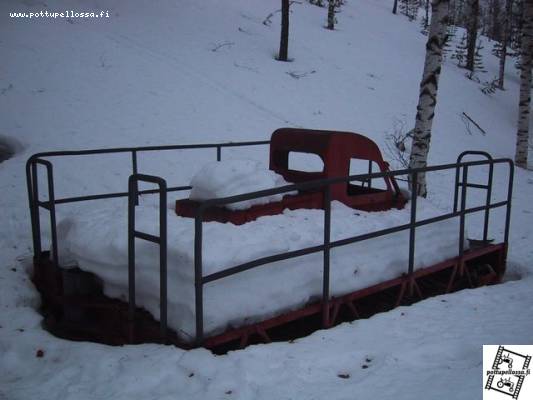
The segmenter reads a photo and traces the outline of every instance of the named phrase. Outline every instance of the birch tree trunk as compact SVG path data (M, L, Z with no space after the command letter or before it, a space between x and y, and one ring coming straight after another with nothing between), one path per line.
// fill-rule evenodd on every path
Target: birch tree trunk
M282 0L281 11L281 27L280 46L278 58L279 61L288 61L288 51L289 29L289 9L290 5L289 0Z
M420 86L420 91L415 126L413 133L413 139L410 157L409 168L421 168L426 167L431 135L432 124L437 100L438 83L441 71L442 55L443 46L445 41L448 21L448 12L449 0L432 0L432 12L427 44L426 45L426 54L423 74ZM417 194L424 197L427 197L427 188L425 174L421 172L418 176L418 187ZM412 189L412 181L410 185Z
M532 66L533 68L533 0L524 0L523 4L524 6L522 32L521 79L518 124L515 160L516 165L527 169L528 164L529 127L531 96Z
M328 8L327 25L327 29L333 30L334 29L335 21L335 4L337 0L329 0L328 3Z

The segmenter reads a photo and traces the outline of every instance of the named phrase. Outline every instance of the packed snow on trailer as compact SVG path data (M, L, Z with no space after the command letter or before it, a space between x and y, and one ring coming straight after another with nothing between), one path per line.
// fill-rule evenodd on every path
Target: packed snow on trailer
M364 317L433 295L499 282L504 274L508 238L513 165L509 159L494 159L485 152L471 151L461 153L455 163L412 170L390 171L377 145L365 136L353 133L284 128L273 133L270 141L164 146L50 152L33 155L27 162L27 179L35 255L33 279L42 296L46 327L54 334L74 340L91 340L112 344L152 342L172 343L185 348L203 346L221 352L253 343L292 339L346 321ZM60 157L105 156L123 153L131 155L132 174L128 182L128 191L63 198L56 197L53 161ZM139 173L138 158L170 151L194 151L216 149L216 161L198 167L190 185L170 187L162 177ZM416 181L419 173L448 172L454 175L453 202L447 211L422 198L407 199L396 180ZM270 146L269 168L254 160L243 158L222 159L222 152L238 149L242 153L254 146ZM508 168L508 192L506 198L495 203L491 196L494 170ZM484 221L482 237L468 240L465 225L466 217L481 212ZM496 230L490 224L490 211L501 206L507 211L501 240L493 241ZM488 170L486 182L468 182L468 170L479 166ZM318 165L296 169L290 159L302 155L314 157ZM482 205L470 206L467 199L475 191L484 195ZM41 213L50 214L49 233L41 234ZM57 208L76 203L76 209L58 212ZM45 185L38 180L40 169L47 174ZM49 237L50 250L43 249L43 236ZM354 171L354 165L364 165L364 170Z

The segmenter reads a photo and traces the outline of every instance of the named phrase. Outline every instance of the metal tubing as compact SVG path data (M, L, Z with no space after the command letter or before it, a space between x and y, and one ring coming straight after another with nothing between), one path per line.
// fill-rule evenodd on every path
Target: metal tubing
M35 159L33 162L32 168L34 176L34 192L33 196L34 200L33 202L36 210L36 225L39 236L38 241L39 254L41 251L40 228L40 213L39 208L41 203L39 199L38 190L38 179L37 164L43 165L46 169L47 173L48 201L47 199L48 206L43 208L48 209L50 214L51 245L52 261L57 267L59 263L58 246L56 220L55 203L53 169L52 163L47 160Z
M454 203L453 208L454 212L457 212L458 204L458 196L459 186L462 184L459 182L460 172L460 164L459 166L460 159L458 158L457 166L455 169L455 175L454 194Z
M458 183L459 175L459 169L456 170L456 181L454 201L454 211L457 211L457 201L458 185L467 185L467 187L478 188L487 190L486 199L486 206L488 207L490 205L492 193L493 175L493 171L494 165L492 156L488 153L484 151L479 151L467 150L469 151L464 151L458 155L457 159L457 163L461 163L465 155L478 155L484 157L488 162L489 168L489 172L487 181L487 185L475 184L464 182ZM490 212L490 208L487 208L485 210L483 236L483 241L487 243L488 237L489 220Z
M509 181L508 185L507 204L506 216L504 234L504 243L507 250L509 240L510 222L511 213L512 197L513 190L514 172L514 165L511 160L509 163Z
M418 173L414 172L411 176L412 187L411 202L410 218L409 239L409 255L408 268L409 290L409 295L412 296L413 294L413 285L412 278L414 269L416 226L417 201L418 193Z
M167 335L167 311L168 307L167 290L167 193L166 182L162 180L159 187L160 191L159 195L160 199L159 209L160 213L160 219L159 223L160 227L160 231L159 236L160 240L159 244L160 250L160 327L162 339L166 341Z
M127 192L118 192L116 193L101 194L93 195L72 197L59 199L55 199L55 204L63 204L77 202L95 200L115 198L126 197L130 194ZM192 189L192 186L178 186L174 187L166 188L166 192L183 191ZM161 192L159 189L149 189L147 190L142 190L138 191L138 194L153 194Z
M137 150L136 152L135 150L131 152L132 160L132 172L133 176L138 174L137 155ZM138 180L135 180L135 185L133 189L134 191L135 206L139 204L139 193Z
M372 162L370 159L369 161L368 174L372 174ZM372 179L369 178L368 181L368 188L370 189L372 186Z
M218 280L257 267L275 262L324 251L325 245L317 245L306 248L264 257L232 267L204 276L202 280L204 284ZM330 242L330 248L334 248L394 233L409 229L411 225L410 223L348 238ZM460 216L460 212L446 214L431 218L417 221L414 226L418 227ZM465 210L465 214L468 214L484 210L486 206L479 206ZM490 208L497 208L507 205L507 200L502 202L491 204Z
M490 162L485 160L479 161L475 161L457 164L448 164L435 166L401 170L380 172L378 173L353 175L346 177L331 178L308 181L296 184L292 184L276 188L264 190L222 198L218 198L202 201L202 207L206 208L214 206L221 206L242 201L278 194L287 193L293 191L315 189L329 185L346 182L359 181L363 179L374 179L407 174L438 171L467 166L475 166L501 163L512 163L511 159L497 159Z
M489 220L490 216L490 210L489 206L491 202L492 194L493 176L494 164L489 164L489 173L488 177L487 184L486 203L485 204L487 207L485 211L484 221L483 236L483 242L487 242L488 240Z
M203 284L210 282L265 264L321 251L324 253L324 271L323 294L325 300L329 302L329 276L330 252L333 248L408 229L414 233L416 227L459 216L461 220L460 254L464 253L464 222L466 214L507 205L505 239L506 245L508 241L514 167L512 160L508 159L488 160L470 162L365 174L311 181L219 199L208 200L201 203L195 219L195 285L196 341L200 345L204 340L203 322ZM358 180L366 180L370 183L372 179L451 169L456 168L454 211L455 212L416 222L416 210L412 215L411 223L332 242L330 236L331 223L330 198L325 203L324 244L318 245L286 253L265 257L205 276L203 276L202 255L202 219L205 209L251 199L299 190L326 188L329 195L330 185ZM167 191L191 189L187 186L167 188L166 183L157 190L134 191L138 179L156 183L165 182L160 178L137 174L129 180L128 193L114 193L66 198L55 200L54 193L45 206L55 210L54 205L80 201L128 196L128 245L129 255L128 260L130 292L130 315L133 321L135 309L135 237L154 239L156 238L141 232L135 232L134 193L160 193L160 211L165 210L160 213L160 241L161 283L161 329L163 334L166 329L166 308L167 304L166 291L167 236L166 230L166 207L166 195ZM104 149L68 152L49 152L31 156L27 163L27 174L28 198L32 215L32 227L34 235L34 250L40 250L40 239L38 185L36 166L39 157L65 156L130 152L181 149L217 148L217 160L223 147L228 147L269 144L269 141L199 145L167 146L156 146L137 148ZM506 163L511 167L507 200L493 204L488 200L484 206L466 209L466 188L477 186L467 182L467 171L469 166L486 165L492 166L501 163ZM458 192L459 182L457 177L460 168L464 168L462 190L461 211L457 213ZM410 249L410 271L414 268L415 243L413 237L410 241L412 245ZM324 309L324 322L329 323L329 305ZM49 187L53 187L53 175L49 173ZM492 187L492 179L488 186Z
M324 234L323 267L323 283L322 304L323 308L322 319L323 328L329 327L330 323L330 317L329 312L330 308L329 304L330 282L330 243L331 221L331 186L326 186L324 190Z
M33 195L33 182L31 170L32 164L28 161L25 168L28 199L28 203L30 214L30 219L32 231L32 241L34 253L34 259L36 259L38 254L37 249L37 233L35 229L35 205Z
M50 205L49 207L50 219L51 239L52 243L52 259L55 265L60 266L59 259L58 245L56 220L55 201L54 184L53 171L53 167L51 163L47 161L46 167L47 169L48 193L48 198Z
M157 236L138 231L135 230L133 234L135 238L137 238L152 242L158 244L162 243L161 242L161 238Z
M483 189L487 189L490 187L487 185L471 183L469 183L468 182L467 187L474 188ZM458 186L462 186L463 184L461 181L458 185Z
M464 247L464 242L465 226L466 212L465 214L466 207L467 185L465 184L468 180L468 165L463 167L462 178L463 186L462 184L461 197L460 222L459 243L459 257L460 269L459 267L460 277L463 273L463 269L462 262L463 264Z
M53 157L60 156L70 156L89 155L104 154L125 153L134 151L139 152L157 151L176 150L203 149L216 148L217 146L224 147L239 147L263 145L271 144L269 140L265 140L263 141L233 142L221 143L198 144L180 145L147 146L135 147L123 147L117 148L97 149L66 151L54 151L37 153L32 156L34 158Z
M129 294L128 299L128 316L131 326L134 332L135 318L135 311L136 307L135 290L135 238L134 234L135 230L135 175L129 176L128 187L129 191L128 202L128 290Z
M37 202L39 201L38 178L37 164L36 164L35 159L31 164L31 169L33 178L32 182L33 214L33 225L32 227L34 239L34 251L36 259L38 260L41 258L42 248L41 236L40 217L40 211Z
M167 311L168 307L167 290L167 192L166 181L160 177L142 174L134 174L129 177L128 188L128 246L129 298L129 318L134 330L135 306L135 238L146 240L159 245L160 253L160 330L161 339L166 343L167 335ZM159 200L159 236L158 236L135 230L135 202L138 192L136 189L139 181L153 183L158 185Z
M203 282L204 284L202 261L202 232L203 224L202 226L203 208L200 207L195 218L195 241L194 254L195 288L195 301L196 335L195 341L197 345L202 345L204 333L203 330Z

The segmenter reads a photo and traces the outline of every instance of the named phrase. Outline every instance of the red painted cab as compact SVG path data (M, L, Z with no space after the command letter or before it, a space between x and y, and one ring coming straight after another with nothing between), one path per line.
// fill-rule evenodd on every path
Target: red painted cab
M388 163L385 162L377 145L367 137L356 133L289 128L283 128L275 131L272 135L270 143L270 169L284 177L287 182L296 183L329 178L344 177L351 175L388 171ZM403 207L406 201L393 177L386 177L372 180L361 180L331 185L331 199L339 201L352 208L370 211L378 211ZM254 220L261 216L280 214L285 209L296 209L300 208L317 209L323 208L324 195L322 191L312 190L284 196L282 200L277 202L254 206L244 210L231 210L219 207L212 207L204 212L204 221L230 222L238 225ZM301 153L321 160L321 169L310 171L291 169L291 157L303 156ZM199 202L186 199L176 201L176 214L186 217L194 217Z

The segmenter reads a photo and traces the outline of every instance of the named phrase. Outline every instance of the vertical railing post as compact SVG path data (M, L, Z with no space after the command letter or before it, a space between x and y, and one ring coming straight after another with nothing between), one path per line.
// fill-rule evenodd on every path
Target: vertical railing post
M454 213L457 212L458 204L459 183L460 173L460 166L458 165L456 168L455 172L455 176L454 195L454 204L453 209ZM458 158L457 163L459 164L460 160L460 158Z
M504 234L504 243L506 251L507 251L509 239L510 223L511 211L512 195L513 191L514 171L514 163L511 161L509 161L509 180L507 197L506 214Z
M198 346L202 344L204 335L203 322L203 277L202 254L202 248L203 234L202 230L203 226L202 222L203 214L203 210L201 206L195 218L195 233L194 256L195 286L195 308L196 336L195 341Z
M137 176L138 172L137 153L136 149L131 152L132 158L132 174ZM134 204L136 207L139 203L139 197L138 190L139 192L138 182L139 181L135 180L135 184L133 188L134 198Z
M217 161L220 162L221 160L221 146L219 145L216 146L217 154Z
M323 288L322 301L323 305L322 322L324 328L330 327L330 307L329 303L330 291L330 243L331 221L331 189L329 184L325 186L324 195L324 239L323 262Z
M160 330L162 339L166 341L167 331L167 310L168 306L167 293L167 186L165 181L161 180L159 184L159 192L160 200L159 205L160 219L159 223L160 227L160 231L159 236L160 240L159 244L160 252Z
M489 221L490 213L490 206L492 197L492 193L493 175L494 165L491 158L490 160L489 168L489 172L487 182L486 206L484 218L483 238L483 242L487 244L488 238Z
M57 229L56 220L55 197L54 186L53 167L50 161L46 161L45 164L47 171L48 193L48 199L50 218L51 240L52 259L55 265L59 267L59 255L58 248Z
M57 266L59 265L58 245L56 219L54 186L53 167L51 162L47 160L37 159L32 161L31 172L33 184L32 193L33 223L35 231L34 233L36 241L34 250L37 254L37 260L39 260L41 252L40 223L40 207L44 207L49 211L50 215L51 247L50 252L53 263ZM38 172L37 167L38 163L42 165L46 168L47 178L48 198L48 202L41 202L39 199L38 180Z
M417 209L418 187L418 172L414 171L411 176L412 187L411 198L410 220L409 237L409 250L408 271L408 275L409 295L412 296L414 288L413 276L414 268L415 251L416 229L416 217Z
M135 239L137 238L149 241L159 245L160 273L160 331L161 339L166 343L167 335L167 309L168 305L167 292L167 185L165 180L159 177L140 174L135 175L131 175L128 182L128 278L129 292L128 317L130 324L130 342L134 341L135 329L136 296L135 267ZM136 230L135 213L135 198L138 193L136 189L139 181L150 182L158 185L159 201L159 236L154 236L145 232L140 232Z
M129 191L128 202L128 286L129 290L128 299L128 318L130 325L130 343L134 342L135 328L135 311L136 307L135 290L135 209L137 193L136 188L137 183L134 175L129 177L128 187Z
M30 213L32 228L33 239L34 257L37 261L40 259L42 251L41 241L40 218L39 206L38 203L39 199L37 166L34 160L30 160L27 165L27 171L28 197L30 204Z
M464 251L465 229L465 225L466 215L465 211L466 207L467 185L468 181L468 165L464 165L463 170L461 182L461 197L460 220L459 245L459 275L462 276L464 272L464 263L463 259Z

